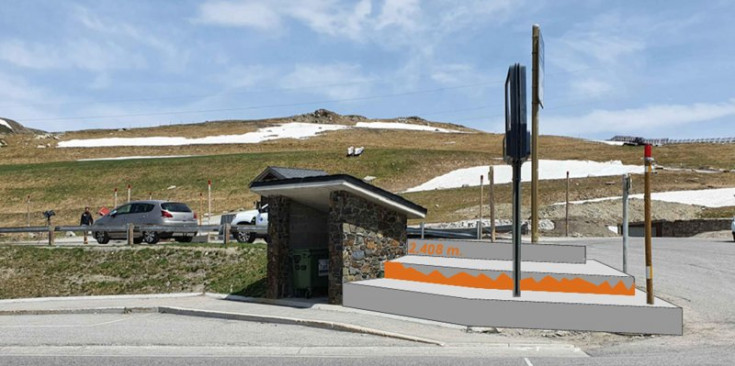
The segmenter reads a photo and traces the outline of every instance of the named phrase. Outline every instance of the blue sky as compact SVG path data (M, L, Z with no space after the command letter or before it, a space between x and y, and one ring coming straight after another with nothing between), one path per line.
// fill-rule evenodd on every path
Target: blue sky
M503 84L508 66L516 62L526 65L530 80L532 23L540 23L546 46L545 108L540 115L540 133L591 138L608 138L618 134L673 138L735 136L735 4L730 1L520 1L369 0L173 1L22 1L0 0L0 116L16 120L27 126L53 131L99 128L151 126L225 119L252 119L293 115L324 108L344 114L360 114L374 119L416 115L430 120L456 123L491 132L502 131Z

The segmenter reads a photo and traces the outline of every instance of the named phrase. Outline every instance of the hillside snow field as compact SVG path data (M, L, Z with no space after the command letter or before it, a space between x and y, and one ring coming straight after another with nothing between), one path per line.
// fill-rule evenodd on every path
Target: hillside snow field
M621 161L600 162L580 160L548 160L540 159L539 164L539 180L546 180L565 179L568 171L571 178L578 178L612 176L627 174L644 174L644 167L635 165L623 165ZM479 186L481 175L487 178L490 166L478 166L469 168L459 169L434 178L418 186L409 189L405 192L415 192L442 189L458 188L466 186ZM503 164L494 166L494 178L495 184L503 184L512 182L512 166ZM531 182L531 164L527 163L522 166L522 182Z
M701 206L712 208L735 206L735 188L720 188L716 189L692 190L661 192L651 193L652 200ZM619 200L623 198L619 196L615 197L607 197L587 200L573 201L569 203L576 204L581 204L591 202L598 202L612 200ZM643 194L630 195L630 199L643 199ZM565 203L556 203L557 206Z
M353 128L351 126L336 124L322 124L294 122L274 126L261 128L254 132L236 135L224 135L193 138L177 137L161 137L109 138L85 139L77 139L59 142L57 146L63 148L114 147L119 146L173 146L219 144L253 144L271 140L289 138L300 139L309 138L323 132L340 130ZM447 133L465 133L460 131L429 126L404 123L382 122L358 122L354 128L381 129L393 129Z
M13 129L11 125L6 121L4 119L0 119L0 125L7 127L9 130L13 131Z

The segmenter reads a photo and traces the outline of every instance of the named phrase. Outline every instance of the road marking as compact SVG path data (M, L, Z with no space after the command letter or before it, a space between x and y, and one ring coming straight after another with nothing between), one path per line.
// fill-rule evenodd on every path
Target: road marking
M528 358L524 357L524 360L527 365L528 366L533 366L533 365Z

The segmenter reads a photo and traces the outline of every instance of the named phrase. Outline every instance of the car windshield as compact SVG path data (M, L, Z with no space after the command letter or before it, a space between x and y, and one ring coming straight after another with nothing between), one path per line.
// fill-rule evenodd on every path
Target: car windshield
M162 209L172 212L191 212L191 210L187 205L183 203L171 202L167 202L161 204Z

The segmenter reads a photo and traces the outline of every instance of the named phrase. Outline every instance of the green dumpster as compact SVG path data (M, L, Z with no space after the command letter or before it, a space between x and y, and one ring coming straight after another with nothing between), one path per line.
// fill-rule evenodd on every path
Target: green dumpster
M328 249L294 249L290 252L293 265L293 286L296 291L304 294L306 298L311 297L315 290L326 290L328 286Z

